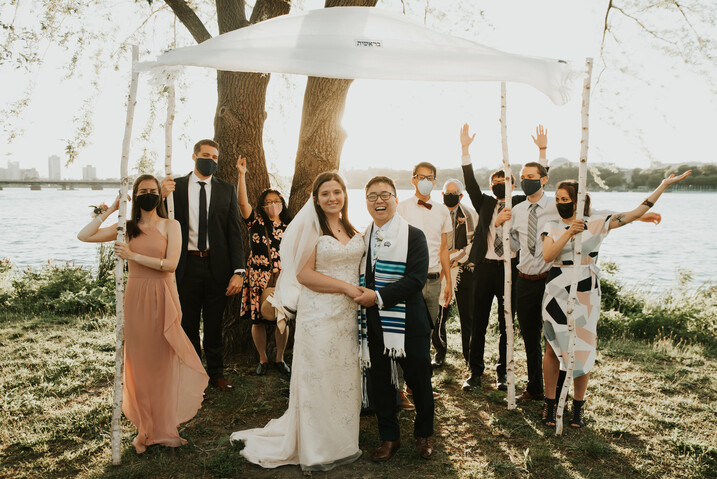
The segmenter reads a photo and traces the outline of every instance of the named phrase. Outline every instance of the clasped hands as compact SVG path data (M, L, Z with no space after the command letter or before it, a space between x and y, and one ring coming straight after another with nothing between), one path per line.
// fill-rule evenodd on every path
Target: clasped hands
M349 295L356 303L366 307L371 307L377 304L377 296L375 291L371 289L359 286L357 286L351 289L356 289Z

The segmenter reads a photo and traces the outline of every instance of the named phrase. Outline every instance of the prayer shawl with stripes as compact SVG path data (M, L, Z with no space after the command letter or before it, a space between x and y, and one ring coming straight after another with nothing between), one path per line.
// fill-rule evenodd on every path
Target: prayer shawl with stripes
M374 278L376 290L403 278L405 274L408 248L409 223L399 215L395 215L387 230L381 232L381 247L375 249L376 259ZM378 309L383 334L384 352L391 360L392 383L398 386L398 373L395 358L405 357L405 334L406 304L404 300L392 306ZM364 403L367 399L365 392L365 378L366 370L371 367L368 345L366 308L361 307L358 312L359 341L361 365L364 378ZM366 268L371 266L371 259L364 255L361 265L360 274L360 286L366 286ZM364 236L367 254L370 246L374 249L375 245L370 245L373 222L368 228Z

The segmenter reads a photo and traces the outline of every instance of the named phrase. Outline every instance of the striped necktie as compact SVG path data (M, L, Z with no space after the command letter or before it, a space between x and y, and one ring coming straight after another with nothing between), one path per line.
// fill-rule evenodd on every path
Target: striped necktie
M531 255L535 256L536 248L537 222L537 203L529 205L528 233L528 245L529 251Z
M496 232L494 242L494 252L498 257L502 257L504 252L503 249L503 242L502 237L503 229L503 225L496 228ZM499 205L497 214L500 214L505 207L505 201L499 201L498 204Z

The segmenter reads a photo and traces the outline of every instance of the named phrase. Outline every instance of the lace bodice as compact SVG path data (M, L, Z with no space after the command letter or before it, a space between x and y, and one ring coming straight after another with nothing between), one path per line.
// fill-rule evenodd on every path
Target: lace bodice
M321 273L346 282L357 285L358 281L360 261L364 251L364 243L361 234L355 234L346 245L343 244L334 237L325 235L320 237L316 246L316 251L315 270Z

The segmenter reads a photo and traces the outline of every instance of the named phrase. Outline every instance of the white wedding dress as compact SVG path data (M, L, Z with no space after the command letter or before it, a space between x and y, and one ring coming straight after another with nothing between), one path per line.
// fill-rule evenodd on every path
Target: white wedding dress
M324 471L355 460L362 454L358 444L361 395L358 343L357 306L350 298L342 294L317 293L307 288L302 288L297 307L295 339L288 409L282 417L272 420L263 428L240 431L231 435L231 441L245 440L245 446L241 453L249 461L268 469L284 465L301 465L302 469ZM360 234L356 234L346 245L331 236L321 236L316 244L315 271L357 285L361 258L364 252L364 241Z

